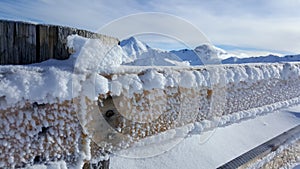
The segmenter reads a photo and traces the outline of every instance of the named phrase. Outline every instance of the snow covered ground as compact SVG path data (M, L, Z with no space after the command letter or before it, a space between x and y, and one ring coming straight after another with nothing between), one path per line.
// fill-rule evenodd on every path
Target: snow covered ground
M206 169L215 168L229 161L276 136L300 124L300 105L283 109L260 116L227 126L215 129L214 131L205 132L199 135L192 135L183 140L171 150L156 156L148 158L128 158L116 155L111 157L111 169L137 169L141 168L150 169L161 169L166 168L179 169L183 168L194 169L194 168L201 169ZM203 141L204 138L207 141ZM206 136L208 133L209 137Z

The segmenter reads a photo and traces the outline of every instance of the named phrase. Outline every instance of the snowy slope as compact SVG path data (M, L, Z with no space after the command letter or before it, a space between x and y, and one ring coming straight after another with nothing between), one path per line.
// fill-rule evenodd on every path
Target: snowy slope
M161 169L166 168L179 169L183 168L192 169L209 169L216 168L247 151L274 137L295 126L300 124L300 105L292 108L283 109L279 111L254 118L249 120L234 124L221 128L216 129L215 131L205 132L199 135L193 135L181 141L179 144L169 151L150 158L128 158L120 156L113 156L111 159L111 169L136 169L140 168L151 169Z

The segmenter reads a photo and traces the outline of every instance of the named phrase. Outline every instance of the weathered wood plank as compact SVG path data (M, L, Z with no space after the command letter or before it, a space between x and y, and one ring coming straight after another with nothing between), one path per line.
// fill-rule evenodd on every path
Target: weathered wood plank
M40 37L38 40L40 44L40 54L39 52L40 57L40 61L42 61L46 60L50 58L49 53L50 53L49 50L49 42L48 44L49 38L49 27L44 25L40 25L39 33Z
M0 21L0 64L4 64L6 59L5 56L6 58L5 51L6 53L5 49L7 48L4 46L8 44L6 42L5 44L6 35L5 37L6 33L5 28L5 23L2 21Z
M6 49L6 55L5 59L6 57L6 62L9 64L13 64L15 59L14 54L14 38L15 34L14 36L15 30L14 32L15 27L15 23L11 22L10 21L7 25L6 29L7 33L6 31L6 38L5 40L7 44L5 51Z

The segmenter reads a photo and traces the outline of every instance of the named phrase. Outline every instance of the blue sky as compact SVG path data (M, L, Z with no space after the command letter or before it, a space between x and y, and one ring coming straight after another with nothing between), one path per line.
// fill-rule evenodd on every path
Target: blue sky
M192 0L188 1L176 0L171 1L151 0L144 1L132 0L84 0L29 0L25 1L21 0L0 0L0 18L30 21L40 23L44 23L64 25L95 31L109 23L121 17L138 13L149 12L161 12L180 17L194 26L206 35L211 42L216 45L228 50L234 50L249 49L256 49L260 51L270 51L280 53L300 53L300 0L233 0ZM156 43L156 48L160 45L165 48L169 48L165 46L172 43L167 40L161 40ZM174 43L170 47L179 48L183 47ZM126 29L126 26L132 27L132 25L123 25L119 30ZM151 26L151 20L149 20L149 26Z

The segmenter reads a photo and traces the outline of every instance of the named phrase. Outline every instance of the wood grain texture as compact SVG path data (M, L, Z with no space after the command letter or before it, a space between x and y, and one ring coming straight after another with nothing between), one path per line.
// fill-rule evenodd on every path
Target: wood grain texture
M74 28L52 25L48 25L34 24L23 22L0 20L0 65L15 64L15 65L24 64L28 64L41 62L50 59L57 59L61 60L68 59L71 53L68 52L69 50L67 46L67 37L73 34L77 34L84 37L91 38L96 38L102 40L102 42L108 45L117 45L120 41L116 38L115 38L84 30Z

